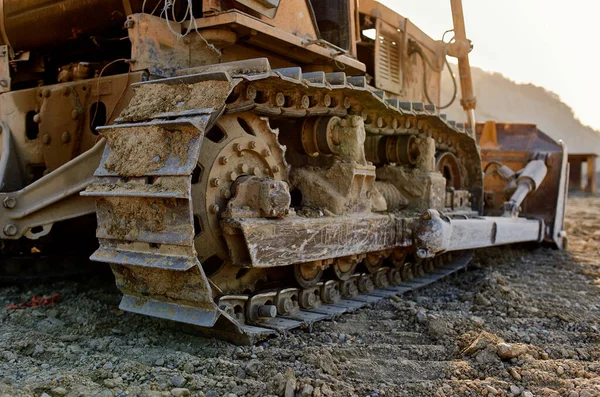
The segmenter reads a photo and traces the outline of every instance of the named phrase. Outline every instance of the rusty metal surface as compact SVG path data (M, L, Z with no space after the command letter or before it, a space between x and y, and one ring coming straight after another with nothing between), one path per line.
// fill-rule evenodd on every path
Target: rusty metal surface
M340 65L345 65L345 71L349 73L362 73L365 69L363 63L348 55L335 55L337 51L327 48L316 43L310 44L312 40L289 33L285 28L273 26L238 11L230 11L215 15L195 20L200 29L226 27L232 30L242 37L247 37L246 43L268 51L275 54L284 54L298 63L331 65L332 51ZM238 57L228 58L227 54L223 59L224 62L242 60ZM230 53L234 56L236 47L231 47ZM262 56L253 53L253 57ZM289 52L290 46L295 49ZM246 50L240 49L241 54ZM294 63L288 63L290 67ZM274 61L278 56L274 56Z
M522 218L484 217L469 219L452 219L430 209L414 226L415 233L414 237L417 256L421 258L431 258L442 252L468 250L479 248L510 244L520 242L536 241L540 243L544 236L544 222L540 220L530 220Z
M462 4L462 0L451 0L451 5L454 31L456 43L468 49L469 51L463 51L457 54L460 81L462 96L460 103L467 114L467 121L470 126L476 125L474 110L476 106L476 99L474 95L470 64L468 55L470 51L471 44L467 38Z
M4 93L0 102L0 110L3 122L11 132L15 153L19 160L20 170L13 169L15 173L21 173L23 186L31 183L89 150L97 143L98 135L92 128L92 124L99 125L111 123L130 99L132 91L129 85L142 79L143 72L127 74L58 84L51 86L26 89ZM100 106L106 112L95 112L96 106Z
M75 42L79 40L86 39L95 34L105 34L118 36L128 13L122 0L58 0L54 1L32 0L2 0L2 31L6 33L2 44L10 45L14 50L35 49L43 47ZM142 9L143 0L130 0L131 11L138 12ZM176 15L183 9L181 4L176 4ZM44 27L43 34L39 34L39 30L33 27Z
M94 200L79 196L79 193L92 183L94 178L93 174L99 163L104 147L105 141L101 140L95 147L80 156L37 181L17 191L0 194L0 201L4 204L0 211L0 226L2 239L17 239L25 235L31 239L36 239L48 233L55 222L77 217L95 212ZM4 138L10 136L10 130L4 128L2 134ZM35 232L31 231L36 227L42 230Z
M232 256L233 262L240 265L259 267L267 267L282 266L292 263L299 263L331 258L341 257L371 251L384 250L398 245L396 238L396 229L402 225L401 220L396 220L393 216L370 214L369 215L337 216L334 223L326 217L313 219L297 217L283 219L276 222L262 219L243 219L226 222L227 227L231 228L231 233L235 233L235 229L239 229L243 235L249 253L250 263L243 262L246 256Z

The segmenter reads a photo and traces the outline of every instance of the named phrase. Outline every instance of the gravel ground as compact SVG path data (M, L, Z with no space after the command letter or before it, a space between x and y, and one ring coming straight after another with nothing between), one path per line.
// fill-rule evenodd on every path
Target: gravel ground
M202 396L211 397L272 396L495 396L600 396L600 198L570 198L568 214L569 250L563 252L547 249L497 249L476 254L468 271L462 272L434 285L396 299L386 300L334 321L318 323L312 333L299 331L252 346L241 347L184 333L170 323L123 312L118 309L120 295L109 277L0 287L0 396ZM48 296L58 292L63 299L55 306L7 311L7 306L29 300L34 294Z

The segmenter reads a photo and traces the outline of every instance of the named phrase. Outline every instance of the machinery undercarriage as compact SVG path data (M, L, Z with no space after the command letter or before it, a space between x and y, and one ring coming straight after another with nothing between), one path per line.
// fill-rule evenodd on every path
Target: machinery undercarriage
M135 62L128 73L32 88L2 95L4 112L35 97L37 108L23 120L2 119L0 170L2 185L0 217L4 257L43 247L56 225L96 213L98 246L91 259L110 264L123 297L121 309L176 321L228 338L249 341L323 320L388 296L426 285L467 265L473 249L520 242L547 242L562 246L566 158L565 147L549 140L534 127L489 124L473 129L446 119L434 105L411 100L410 89L394 92L394 86L374 87L365 74L292 66L272 69L270 60L262 57L217 63L202 49L203 62L188 64L195 55L182 40L168 45L157 41L166 22L146 14L136 14L126 19ZM13 171L37 153L19 154L24 147L41 141L47 172L36 178L30 165L23 174ZM205 31L217 46L231 45L229 33ZM376 85L384 82L391 72L376 64ZM353 69L357 61L345 55L333 58ZM56 149L75 154L71 161L57 160ZM389 60L396 42L383 53L378 41L374 49ZM243 12L228 32L244 27ZM519 146L502 152L510 135ZM319 42L313 56L326 57ZM401 29L387 33L377 21L381 34L400 35ZM64 132L77 125L79 136ZM374 25L365 16L361 21L365 28ZM256 36L272 34L266 29Z

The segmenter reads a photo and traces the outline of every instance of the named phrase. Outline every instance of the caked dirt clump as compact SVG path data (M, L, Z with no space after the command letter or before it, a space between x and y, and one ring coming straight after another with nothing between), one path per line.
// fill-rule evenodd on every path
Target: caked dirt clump
M188 153L193 140L198 138L199 133L189 129L171 131L157 126L146 126L142 127L131 127L106 130L103 134L107 139L110 150L109 154L104 164L106 170L122 176L130 177L143 176L158 170L167 165L180 166L185 164L188 160Z
M201 109L217 109L224 105L232 87L231 83L227 81L207 81L191 84L182 84L172 85L159 83L142 85L135 87L133 97L130 103L120 114L119 121L133 122L153 119L164 113L170 113L174 116L186 111Z

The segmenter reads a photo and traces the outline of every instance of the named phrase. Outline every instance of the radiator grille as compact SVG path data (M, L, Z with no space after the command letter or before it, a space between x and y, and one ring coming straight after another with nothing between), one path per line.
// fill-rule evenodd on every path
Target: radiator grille
M391 34L392 29L387 29L383 28L384 22L379 21L378 25L375 49L375 59L376 63L375 72L375 84L377 88L398 94L402 94L402 36L400 32L396 34Z

